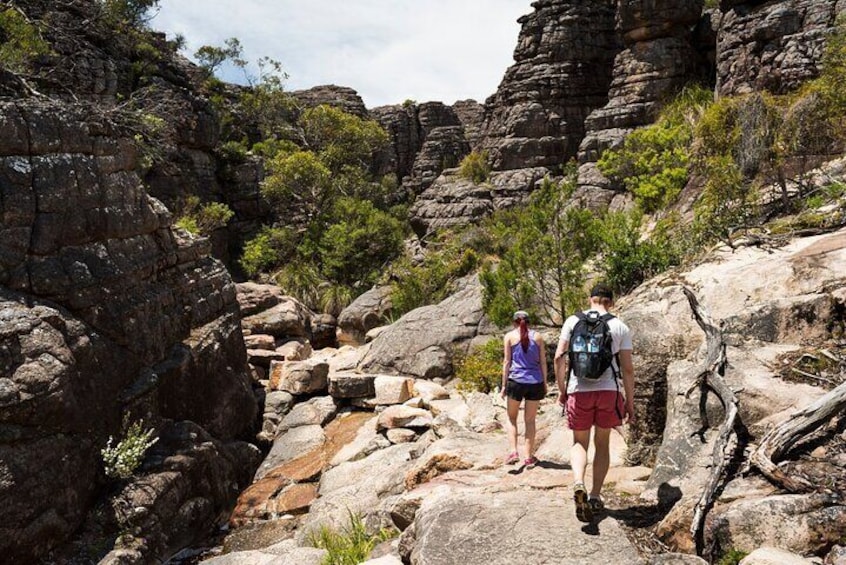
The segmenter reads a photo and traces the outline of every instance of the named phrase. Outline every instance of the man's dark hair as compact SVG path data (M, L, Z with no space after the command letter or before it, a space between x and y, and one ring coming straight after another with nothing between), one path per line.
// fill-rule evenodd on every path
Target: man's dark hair
M611 288L607 284L603 283L598 283L592 288L590 295L591 297L606 298L613 301L613 292Z

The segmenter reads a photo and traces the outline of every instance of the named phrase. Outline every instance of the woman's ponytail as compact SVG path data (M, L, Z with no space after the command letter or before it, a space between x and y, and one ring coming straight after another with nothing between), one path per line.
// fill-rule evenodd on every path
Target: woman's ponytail
M528 351L529 345L529 335L527 319L524 317L519 318L519 327L520 343L524 353Z

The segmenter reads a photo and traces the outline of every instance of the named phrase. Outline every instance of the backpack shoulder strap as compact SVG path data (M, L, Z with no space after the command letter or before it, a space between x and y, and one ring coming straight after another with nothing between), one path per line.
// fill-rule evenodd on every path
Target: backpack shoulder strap
M585 312L581 311L577 311L574 315L578 318L579 321L583 321L587 319L587 316Z
M615 318L616 318L616 316L610 313L605 313L599 318L602 320L607 323L611 320Z

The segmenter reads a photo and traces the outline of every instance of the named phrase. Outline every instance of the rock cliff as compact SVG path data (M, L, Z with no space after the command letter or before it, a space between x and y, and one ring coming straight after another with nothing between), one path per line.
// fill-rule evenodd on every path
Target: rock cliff
M2 427L15 432L1 445L11 466L2 483L4 494L4 552L23 557L41 555L78 527L99 486L99 450L109 435L119 436L122 414L146 418L150 424L166 426L168 421L192 420L220 439L230 441L249 429L256 406L245 371L245 357L233 284L222 264L210 258L206 240L184 239L170 228L172 217L165 207L146 193L137 174L137 152L96 109L59 104L2 103L0 118L3 134L2 219L0 282L5 286L3 318L21 323L4 323ZM68 476L79 476L79 481L55 481L57 466L49 462L67 461ZM42 485L38 505L32 504L30 485Z
M210 257L209 240L191 238L172 228L173 214L149 193L142 180L141 154L128 116L102 101L121 88L120 65L98 64L87 47L74 54L73 65L55 67L69 73L64 89L76 89L89 102L64 102L58 89L43 97L0 101L0 282L3 302L0 308L0 458L3 462L0 550L10 561L25 562L45 557L81 528L88 513L108 490L99 453L110 436L121 437L124 423L141 419L160 437L156 456L146 459L144 479L159 486L135 495L132 481L115 499L137 509L132 517L113 512L96 543L109 548L120 529L147 526L143 546L129 536L121 541L126 560L138 562L165 557L206 534L250 475L244 471L257 463L255 450L236 440L251 431L257 407L249 379L234 284L223 265ZM82 16L90 6L84 3L50 13L55 22ZM205 127L199 121L194 128L178 126L184 147ZM39 17L43 3L31 2L31 17ZM174 478L175 455L184 477ZM60 59L65 35L56 38ZM190 454L204 445L208 455ZM47 92L50 81L38 86Z
M496 93L487 100L481 147L487 149L494 169L503 170L540 166L558 166L575 156L579 143L584 136L584 120L590 112L606 103L612 76L612 63L619 49L614 24L615 10L614 1L577 2L557 0L541 0L533 3L534 11L518 20L522 26L514 56L515 64L508 69Z

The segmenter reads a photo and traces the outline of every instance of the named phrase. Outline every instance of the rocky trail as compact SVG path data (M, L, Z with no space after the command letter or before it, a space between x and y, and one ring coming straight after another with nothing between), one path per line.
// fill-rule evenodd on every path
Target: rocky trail
M243 494L232 520L245 526L244 532L265 531L257 538L236 529L226 544L243 547L267 543L266 547L235 551L212 559L209 563L294 563L319 562L324 552L297 546L290 540L299 537L287 523L272 533L274 521L290 522L293 518L282 514L301 493L303 485L311 495L322 494L312 502L313 512L299 519L305 528L326 518L342 519L347 510L368 513L357 501L366 500L372 493L395 492L385 509L394 526L404 529L402 536L378 549L385 554L369 563L401 563L400 555L420 564L492 564L522 561L530 563L583 563L587 557L615 563L640 563L639 553L625 532L624 524L630 516L628 506L640 506L637 500L651 469L625 466L625 442L619 433L612 434L612 467L607 478L609 507L590 524L581 523L575 518L569 457L571 437L552 395L543 401L539 420L538 466L503 465L508 444L501 426L505 405L495 396L476 393L464 397L455 391L450 397L425 404L436 414L429 429L414 442L390 445L386 439L403 437L389 432L383 438L375 431L380 417L357 411L344 412L325 428L326 441L313 460L302 456L267 471L258 470L259 480ZM270 508L262 497L276 495L276 512L262 515L282 515L258 525L247 517L256 515L256 508ZM301 470L314 465L315 460L330 461L316 488L309 486L310 472ZM356 449L374 442L387 444L360 460ZM353 428L359 428L352 443L344 443ZM305 481L285 487L279 482L295 481L297 475ZM307 425L288 430L289 437ZM461 423L460 414L475 414Z

